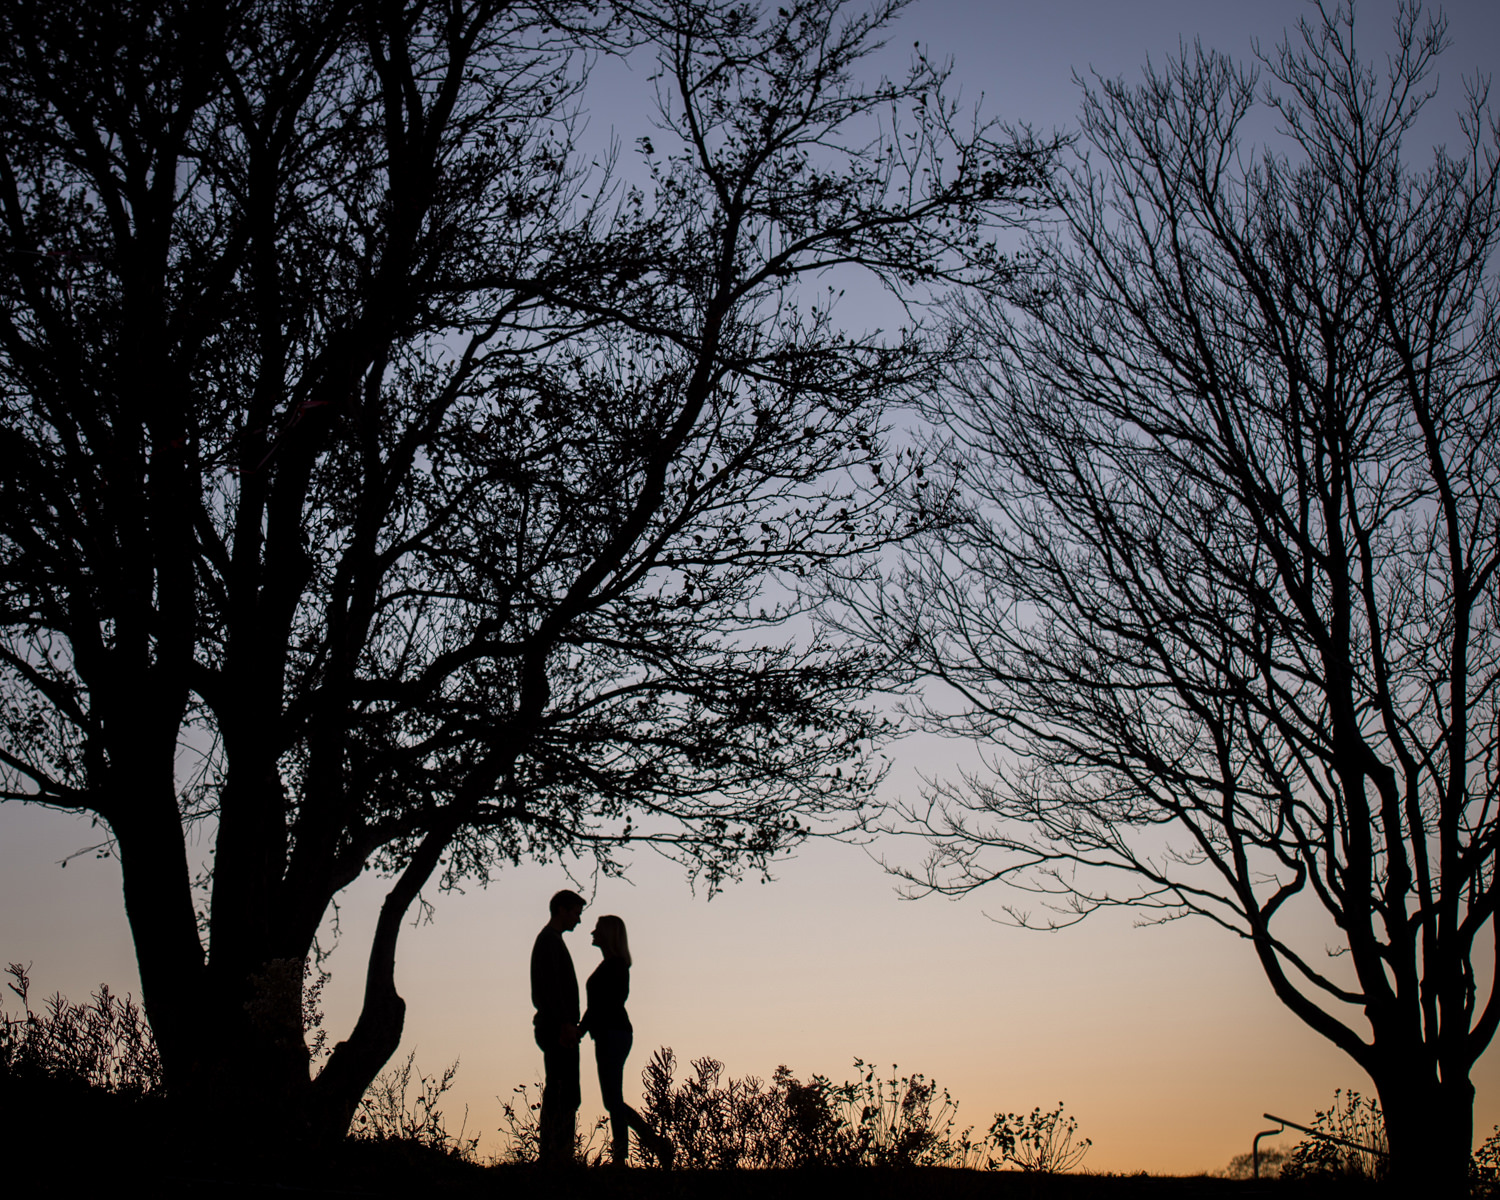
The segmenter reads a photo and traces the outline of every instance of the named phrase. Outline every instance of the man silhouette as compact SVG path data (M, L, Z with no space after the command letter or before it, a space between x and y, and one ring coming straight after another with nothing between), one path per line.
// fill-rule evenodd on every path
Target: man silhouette
M550 900L550 918L536 939L531 958L531 991L536 1013L534 1019L535 1040L544 1053L545 1079L539 1123L539 1159L546 1164L564 1164L573 1162L577 1110L581 1101L579 1066L579 990L572 961L562 935L578 926L585 901L577 893L563 889Z

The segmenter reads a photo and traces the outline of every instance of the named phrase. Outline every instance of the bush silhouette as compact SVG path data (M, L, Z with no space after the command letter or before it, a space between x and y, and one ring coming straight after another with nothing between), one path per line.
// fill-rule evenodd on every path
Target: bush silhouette
M1009 1164L1027 1172L1049 1174L1070 1172L1079 1166L1091 1147L1091 1139L1077 1137L1077 1118L1064 1115L1064 1105L1060 1101L1055 1109L1045 1112L1038 1107L1028 1114L997 1114L984 1143L991 1156L986 1165L993 1169Z
M1389 1158L1385 1113L1380 1112L1380 1103L1350 1089L1334 1088L1334 1104L1313 1116L1313 1130L1365 1147L1360 1151L1322 1137L1308 1137L1293 1147L1281 1169L1281 1179L1384 1179Z
M90 1172L118 1172L122 1164L142 1164L156 1158L170 1134L163 1112L162 1068L154 1037L138 1005L128 996L122 999L102 985L85 1004L75 1004L55 993L37 1009L32 1008L29 968L13 962L6 969L10 991L22 1001L19 1015L0 1008L0 1110L5 1120L4 1141L36 1165L68 1163L74 1183L85 1190ZM79 1156L80 1131L87 1131L88 1155Z
M457 1134L448 1132L438 1101L451 1087L459 1066L457 1059L438 1076L428 1076L415 1067L415 1051L411 1051L404 1064L378 1076L361 1101L351 1126L350 1136L358 1140L407 1142L468 1162L475 1161L478 1136L466 1137L468 1110L466 1105L463 1123ZM416 1077L416 1094L411 1095L413 1073Z
M86 1004L74 1004L58 993L45 1001L41 1012L31 1009L29 967L10 962L5 972L12 977L7 986L21 1001L22 1013L15 1017L0 1011L0 1078L9 1086L37 1087L42 1084L94 1090L136 1099L159 1094L162 1083L162 1067L154 1036L139 1006L128 996L121 1000L103 983Z
M822 1167L962 1167L1056 1173L1076 1168L1092 1143L1077 1137L1077 1119L1064 1116L1062 1105L1049 1112L997 1115L987 1137L976 1142L970 1128L957 1127L958 1105L947 1091L921 1074L881 1074L863 1059L855 1058L856 1079L839 1084L820 1074L802 1082L783 1064L768 1082L754 1076L726 1077L722 1061L706 1056L690 1061L690 1074L678 1082L676 1055L669 1046L655 1051L642 1073L644 1092L641 1113L655 1130L673 1143L679 1168L719 1170ZM517 1099L505 1105L508 1162L535 1161L537 1105L525 1086L516 1088ZM580 1158L588 1159L587 1147L606 1121L600 1117L586 1141L580 1133ZM648 1166L646 1158L633 1148L631 1161Z
M1316 1131L1289 1148L1267 1147L1259 1153L1259 1174L1262 1179L1277 1178L1323 1184L1378 1182L1386 1178L1388 1155L1384 1115L1378 1101L1339 1087L1329 1108L1315 1113L1311 1127ZM1500 1143L1493 1137L1474 1153L1471 1163L1471 1180L1478 1186L1473 1195L1488 1195L1486 1170L1500 1163ZM1249 1179L1254 1174L1254 1154L1247 1153L1235 1156L1225 1168L1212 1174L1231 1179Z
M1311 1136L1293 1146L1279 1173L1282 1179L1317 1179L1380 1180L1385 1177L1389 1156L1384 1116L1378 1102L1353 1090L1336 1089L1332 1106L1314 1115L1311 1127L1328 1137ZM1340 1144L1329 1138L1355 1143L1365 1149Z

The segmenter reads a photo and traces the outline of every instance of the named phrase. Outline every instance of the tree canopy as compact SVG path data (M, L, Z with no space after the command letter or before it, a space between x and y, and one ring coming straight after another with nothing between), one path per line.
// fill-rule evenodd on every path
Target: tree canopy
M844 332L812 279L831 269L871 274L909 305L940 286L1008 271L993 242L1042 177L1050 151L967 120L943 95L944 71L918 56L906 77L863 87L853 74L902 3L848 16L836 0L805 0L770 12L708 0L615 8L476 0L181 0L160 5L11 5L0 18L1 450L10 467L0 483L0 751L5 799L95 814L108 827L169 1092L310 1132L341 1133L360 1094L398 1043L405 1010L392 976L399 923L424 885L483 878L509 861L588 854L644 842L678 858L711 888L857 809L876 774L871 750L884 722L861 702L869 659L806 630L801 582L830 562L871 552L908 529L886 500L903 482L884 456L886 406L932 381L946 348L916 321L894 334ZM310 1082L300 986L317 931L338 891L371 868L389 876L359 1023ZM585 53L654 54L659 120L627 150L591 166L574 137L589 100ZM199 821L213 832L208 877L196 880L184 840Z

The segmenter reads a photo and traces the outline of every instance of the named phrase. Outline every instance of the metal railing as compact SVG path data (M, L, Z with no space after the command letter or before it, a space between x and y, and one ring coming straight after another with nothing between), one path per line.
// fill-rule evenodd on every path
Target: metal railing
M1254 1178L1259 1180L1259 1143L1262 1138L1283 1133L1289 1127L1308 1134L1321 1140L1345 1146L1363 1153L1388 1157L1390 1152L1379 1148L1351 1141L1265 1112L1262 1116L1267 1120L1277 1121L1279 1125L1278 1129L1262 1131L1255 1136L1252 1147L1252 1161Z

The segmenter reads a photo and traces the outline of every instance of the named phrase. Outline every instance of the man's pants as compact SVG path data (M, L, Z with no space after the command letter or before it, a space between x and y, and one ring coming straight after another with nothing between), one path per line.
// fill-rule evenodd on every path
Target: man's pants
M538 1031L537 1041L544 1054L545 1078L539 1124L539 1160L545 1164L568 1164L574 1160L575 1147L576 1115L581 1102L579 1048L576 1042L567 1045L561 1044L558 1032L544 1034Z

